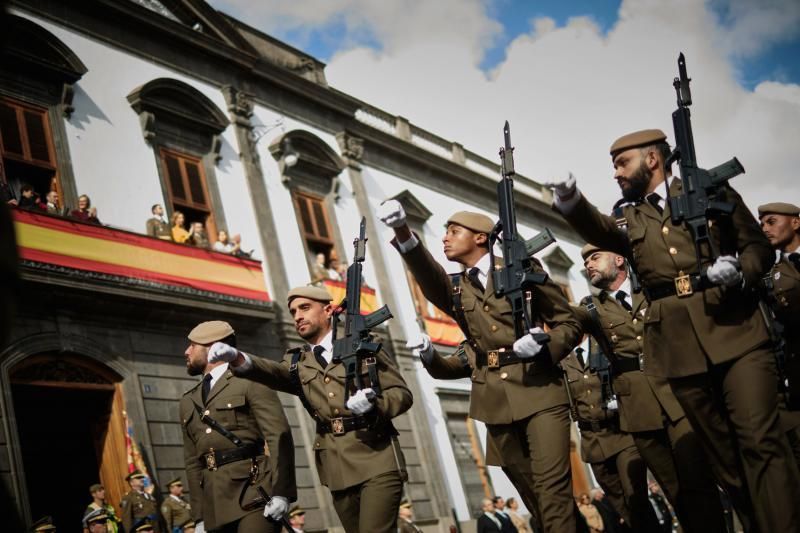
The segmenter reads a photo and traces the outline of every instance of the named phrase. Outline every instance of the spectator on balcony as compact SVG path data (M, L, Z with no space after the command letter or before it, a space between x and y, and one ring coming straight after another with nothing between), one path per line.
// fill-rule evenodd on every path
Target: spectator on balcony
M0 177L0 202L6 203L10 205L17 206L18 202L14 195L10 185L4 180Z
M59 200L59 196L57 191L52 190L47 193L46 198L46 203L41 204L43 208L49 214L60 216L65 216L68 212L68 208L62 207Z
M226 230L219 230L217 240L213 246L213 250L219 252L233 255L237 255L240 248L240 244L229 239L228 234Z
M241 234L234 234L231 238L232 242L237 246L237 250L234 255L241 258L251 258L254 251L252 248L249 252L245 252L241 247Z
M30 184L24 183L20 189L20 196L18 206L23 209L41 209L42 205L39 196Z
M146 221L146 231L147 235L164 240L172 241L173 239L172 233L168 222L164 216L164 209L162 205L158 204L154 204L151 208L152 217Z
M87 194L79 195L78 204L78 209L72 210L70 213L70 217L83 222L99 225L101 224L97 216L97 212L96 208L91 206L91 201Z
M172 239L178 243L186 243L191 235L189 231L186 230L184 226L185 222L185 217L183 213L179 211L175 211L172 216L171 220L172 224Z
M315 262L312 266L311 273L311 284L319 286L323 285L323 281L330 279L326 265L326 255L323 253L317 253L315 257Z
M337 256L332 253L328 265L327 274L328 272L328 278L334 280L343 282L345 279L345 270L339 261Z
M190 230L190 236L187 242L188 243L200 248L210 249L211 247L204 224L201 222L192 222Z

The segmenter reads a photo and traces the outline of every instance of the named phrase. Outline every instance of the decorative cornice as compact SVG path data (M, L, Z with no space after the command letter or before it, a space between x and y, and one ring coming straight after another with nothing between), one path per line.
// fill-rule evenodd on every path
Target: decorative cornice
M364 153L364 141L362 138L356 137L346 132L340 132L336 134L336 138L341 150L343 156L352 162L356 162L361 161Z

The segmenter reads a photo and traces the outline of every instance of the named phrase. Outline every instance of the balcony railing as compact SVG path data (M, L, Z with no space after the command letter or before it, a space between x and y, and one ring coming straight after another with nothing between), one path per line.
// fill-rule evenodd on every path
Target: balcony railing
M111 227L93 225L32 211L14 210L13 215L20 257L24 267L58 273L76 274L80 277L118 284L180 293L208 299L259 305L268 304L270 300L260 262L158 239Z

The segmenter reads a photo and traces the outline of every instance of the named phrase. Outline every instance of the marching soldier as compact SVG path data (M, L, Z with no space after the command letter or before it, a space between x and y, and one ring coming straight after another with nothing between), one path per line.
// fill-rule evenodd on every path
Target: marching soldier
M724 188L728 200L737 207L724 224L714 223L710 233L718 248L722 236L728 250L714 261L705 257L703 271L698 273L694 240L687 227L671 223L669 203L656 190L663 185L671 196L682 193L682 183L664 164L670 149L661 130L645 130L623 136L613 143L610 150L617 180L626 203L615 217L602 215L576 188L574 176L555 185L555 207L587 242L632 259L650 304L644 316L645 373L666 378L713 464L717 477L729 492L742 482L747 483L754 510L748 509L742 495L730 494L743 518L754 514L760 531L796 531L800 524L800 480L786 438L782 433L777 414L777 379L774 359L768 348L769 337L751 289L756 287L773 261L769 244L739 195L729 187Z
M781 384L781 398L782 402L788 396L790 403L781 413L781 421L790 443L796 461L800 467L800 207L792 204L778 202L759 206L758 210L762 229L773 248L779 252L779 256L769 273L764 279L768 293L767 297L776 319L781 326L784 343L784 360L783 377L789 382Z
M614 509L634 531L645 533L655 533L659 530L657 519L648 499L647 480L647 467L641 457L631 436L620 430L619 413L611 398L610 383L603 383L598 368L593 365L593 361L584 361L579 348L561 362L567 377L573 404L572 414L580 429L581 457L583 461L590 464L595 477Z
M569 406L562 374L557 364L579 340L580 328L559 288L551 280L534 288L533 297L539 316L549 328L550 340L546 350L531 334L516 339L508 300L494 295L488 239L495 224L486 215L461 211L449 218L443 242L445 256L465 268L460 274L450 276L409 229L403 208L397 200L388 200L381 207L380 219L395 232L394 243L427 299L457 321L467 340L468 365L463 365L457 357L443 358L422 347L423 363L431 374L447 380L469 375L472 381L470 416L487 424L487 464L502 466L520 494L532 493L538 505L537 515L546 531L575 531L576 525L569 456Z
M642 294L633 294L624 257L587 244L581 251L591 284L602 291L598 295L585 298L575 311L585 331L590 332L610 361L613 377L613 388L617 396L621 430L631 435L640 455L658 482L673 507L684 531L725 532L724 516L716 484L701 445L673 394L666 378L645 375L643 368L648 360L643 352L644 318L647 311L647 303ZM646 499L646 486L642 492Z
M331 316L334 310L330 295L323 287L304 286L292 289L288 295L288 307L298 333L308 344L288 351L281 363L250 356L222 343L212 346L212 360L228 361L236 375L259 381L277 390L298 396L309 414L316 421L315 460L321 482L330 489L334 507L347 533L386 533L396 531L396 519L404 482L407 478L404 461L392 419L408 410L412 404L412 396L398 370L385 353L381 352L363 361L361 370L363 383L371 385L354 393L345 401L345 369L341 361L333 360ZM380 396L374 391L379 386Z
M305 510L298 505L294 505L289 511L287 516L288 518L289 525L291 528L291 533L303 533L305 530Z
M53 519L49 516L46 516L34 522L30 527L29 531L33 533L55 533L57 528L53 523Z
M277 393L261 384L234 376L226 363L209 361L209 349L215 342L223 341L230 346L236 346L236 337L233 328L226 322L212 321L199 324L188 335L190 344L185 353L189 375L203 375L202 381L183 395L179 404L184 436L184 453L193 519L207 531L244 532L278 532L290 502L296 499L293 438Z
M166 524L166 529L167 533L182 533L184 529L185 524L191 520L191 507L189 503L182 495L183 489L183 485L180 477L170 481L167 485L169 496L165 498L161 507L161 512Z
M137 469L127 475L125 479L130 485L131 489L122 499L120 504L121 510L121 520L125 531L132 531L135 524L143 520L148 520L157 525L157 519L158 507L155 498L149 493L144 490L144 480L146 476Z
M397 533L422 533L422 531L413 521L413 510L412 503L407 498L403 498L400 504L398 512L397 529Z

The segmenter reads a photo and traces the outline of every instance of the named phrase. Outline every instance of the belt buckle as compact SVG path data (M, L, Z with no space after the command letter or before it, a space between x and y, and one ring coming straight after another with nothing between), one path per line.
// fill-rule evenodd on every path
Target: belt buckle
M209 448L209 452L205 454L206 467L211 471L216 471L218 467L216 461L215 453L213 448Z
M675 289L678 297L685 297L690 295L694 293L692 286L690 275L682 275L674 278Z
M340 417L331 419L331 425L332 433L338 436L343 435L347 432L345 430L343 418Z
M639 370L643 372L644 370L644 357L643 353L640 353L638 356Z
M491 350L487 352L487 363L488 367L493 369L500 367L500 355L498 350Z

